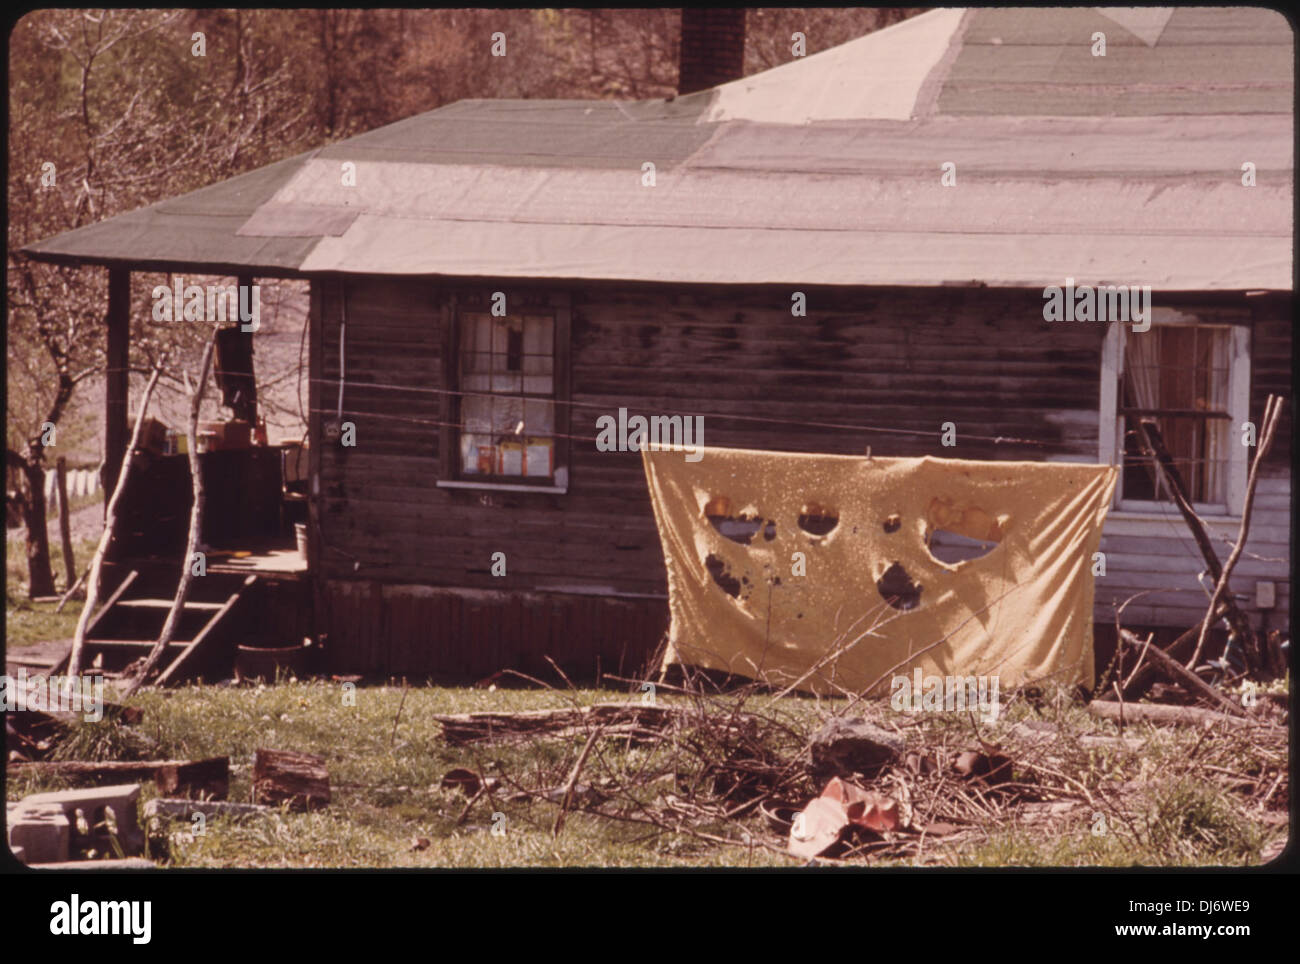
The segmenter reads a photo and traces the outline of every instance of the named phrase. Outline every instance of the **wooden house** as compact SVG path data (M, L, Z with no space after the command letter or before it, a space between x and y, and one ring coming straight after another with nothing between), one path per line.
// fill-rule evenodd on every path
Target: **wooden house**
M1288 630L1290 595L1293 35L1283 15L1263 8L942 9L754 76L660 101L463 101L28 247L30 257L109 269L109 359L125 358L130 271L310 280L309 579L313 624L335 672L474 678L508 667L537 673L548 655L572 672L637 673L668 624L664 564L638 453L596 447L601 417L703 416L704 444L788 451L1123 463L1122 480L1106 525L1096 601L1097 626L1111 626L1119 602L1130 626L1186 628L1205 611L1204 564L1178 512L1133 444L1136 418L1155 414L1199 510L1224 554L1238 528L1252 448L1243 442L1270 392L1287 396L1287 413L1259 481L1249 542L1232 584L1257 625ZM1086 286L1103 297L1130 287L1137 318L1048 321L1051 287L1081 301ZM119 459L126 440L126 383L111 377L106 438Z

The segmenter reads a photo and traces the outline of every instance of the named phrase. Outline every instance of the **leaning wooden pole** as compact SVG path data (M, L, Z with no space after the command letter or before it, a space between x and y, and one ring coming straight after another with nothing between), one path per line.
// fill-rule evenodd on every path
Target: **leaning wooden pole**
M1271 445L1282 404L1282 397L1271 395L1267 398L1257 450L1250 469L1238 538L1217 582L1207 613L1202 623L1195 650L1187 666L1191 670L1201 655L1209 629L1220 600L1227 598L1229 578L1243 551L1249 532L1254 498L1260 467ZM1250 671L1254 672L1259 668L1255 665L1258 649L1252 628L1241 640L1242 645L1247 648L1247 659Z
M1207 569L1212 579L1217 582L1222 572L1222 566L1211 540L1201 520L1194 511L1184 482L1175 462L1165 446L1162 435L1154 419L1142 419L1138 424L1158 472L1163 472L1172 498L1183 517L1206 563Z
M84 583L88 577L90 572L88 567L82 574L68 589L63 595L55 609L56 614L61 613L67 603Z
M1171 493L1183 516L1206 562L1207 568L1216 587L1225 583L1225 572L1202 521L1193 509L1190 496L1178 470L1164 443L1161 433L1153 420L1143 419L1140 425L1153 458L1165 474ZM1237 636L1249 647L1253 634L1253 629L1249 620L1230 593L1219 593L1210 607L1206 625L1213 625L1213 615L1221 603L1224 610L1224 618ZM1192 668L1200 655L1199 644L1186 667Z
M85 636L90 619L98 602L100 580L102 564L116 527L119 505L124 493L132 462L131 454L139 444L147 408L162 370L163 362L161 358L153 371L142 398L131 438L121 463L116 483L107 508L104 529L91 564L90 573L87 582L87 597L76 627L72 648L69 655L68 676L74 678L80 675Z
M216 330L206 346L202 358L198 380L191 397L187 449L192 481L193 503L191 509L189 530L180 578L172 605L158 639L139 671L123 691L123 698L128 697L141 687L156 667L179 626L194 575L193 558L201 536L204 494L202 472L197 443L198 425L201 404L216 342Z
M1120 629L1120 642L1129 646L1136 653L1146 652L1171 681L1180 684L1191 693L1201 697L1216 705L1220 711L1239 716L1248 715L1241 705L1233 702L1155 645L1148 646L1128 630Z
M59 456L56 465L56 483L60 520L60 536L66 576L65 586L70 589L76 581L76 571L70 531L70 509L67 491L67 466L65 457Z

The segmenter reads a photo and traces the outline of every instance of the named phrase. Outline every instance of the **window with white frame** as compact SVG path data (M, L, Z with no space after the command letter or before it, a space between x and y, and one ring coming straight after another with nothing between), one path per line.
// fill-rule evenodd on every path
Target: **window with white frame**
M1156 309L1149 329L1135 332L1131 326L1115 324L1108 329L1103 355L1101 461L1120 465L1115 507L1122 512L1162 512L1172 500L1169 479L1147 454L1140 422L1153 419L1195 509L1203 514L1239 514L1246 480L1248 448L1242 444L1242 425L1248 418L1249 382L1249 330L1243 326L1201 323L1197 318L1167 309Z
M459 471L461 478L551 480L555 474L555 323L552 314L531 313L502 318L483 312L464 312L460 317L459 371L460 407L459 442Z

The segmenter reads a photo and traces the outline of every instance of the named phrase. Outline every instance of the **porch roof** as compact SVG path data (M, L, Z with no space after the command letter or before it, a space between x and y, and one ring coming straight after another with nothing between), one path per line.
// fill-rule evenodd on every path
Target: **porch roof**
M35 259L191 272L306 275L325 272L498 278L811 285L982 285L1039 287L1065 282L1148 284L1159 290L1292 289L1293 36L1286 18L1273 10L1240 8L941 8L832 49L687 97L647 102L464 100L24 248ZM1093 56L1096 33L1106 34L1106 56ZM1245 163L1254 164L1255 187L1242 186ZM946 187L941 178L948 163L956 182Z

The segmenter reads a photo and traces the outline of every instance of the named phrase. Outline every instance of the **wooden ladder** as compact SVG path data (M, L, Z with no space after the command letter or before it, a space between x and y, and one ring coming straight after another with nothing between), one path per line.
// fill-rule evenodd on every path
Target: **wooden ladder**
M186 599L178 629L162 658L162 670L153 682L165 686L201 675L205 669L220 673L232 659L238 630L235 618L259 579L251 574L238 581L215 585L218 577L210 573L203 581L203 592L218 599ZM83 667L109 677L120 677L135 662L146 657L153 648L174 599L148 592L138 570L131 571L89 622L83 652ZM50 672L57 674L67 669L67 655Z

